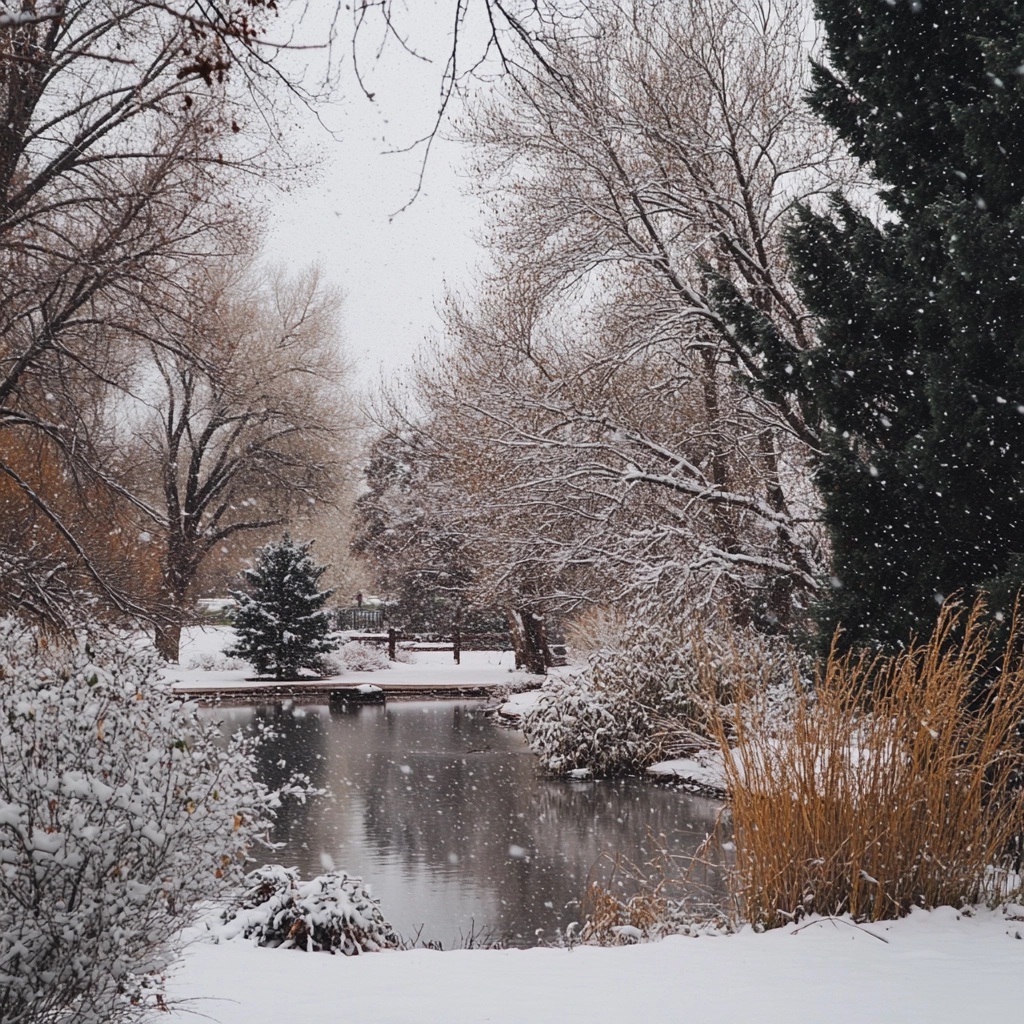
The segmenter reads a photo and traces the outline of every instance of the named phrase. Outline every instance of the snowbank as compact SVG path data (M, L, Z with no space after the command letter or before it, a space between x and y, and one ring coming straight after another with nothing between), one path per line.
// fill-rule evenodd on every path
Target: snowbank
M407 656L415 660L392 663L384 681L391 688L406 686L411 689L452 685L493 686L525 685L542 682L542 677L515 670L514 654L510 651L463 651L460 664L456 664L449 649L418 651ZM175 690L196 694L204 690L214 690L234 686L256 689L263 687L271 689L279 685L274 680L252 683L253 670L247 664L225 659L222 652L234 642L235 632L227 626L190 627L183 631L179 665L170 665L165 674L173 682ZM361 682L366 678L362 672L346 671L334 677L341 682Z
M758 935L747 929L734 936L667 939L659 943L612 949L597 948L435 952L422 950L345 957L258 948L238 942L194 947L167 994L180 1004L174 1016L182 1021L194 1010L224 1024L279 1024L283 1021L329 1024L342 1020L360 1024L550 1024L619 1024L623 1021L668 1024L689 1020L791 1024L795 1022L928 1024L1019 1019L1024 1005L1024 920L987 910L969 918L944 907L932 913L917 912L902 921L859 927L843 920L818 922Z
M727 790L727 783L722 756L719 750L698 751L694 758L679 758L656 763L646 768L646 773L661 778L673 778L697 786L710 793L724 795Z
M499 716L510 719L518 720L536 705L541 695L540 688L513 694L497 708Z

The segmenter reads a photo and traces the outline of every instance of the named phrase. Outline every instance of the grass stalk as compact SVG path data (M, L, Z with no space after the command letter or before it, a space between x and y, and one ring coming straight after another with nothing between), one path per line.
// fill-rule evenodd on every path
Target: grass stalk
M736 855L735 892L745 919L765 927L779 926L811 912L871 921L902 916L913 906L966 905L1004 897L1024 827L1024 751L1020 732L1024 717L1024 666L1019 655L1021 631L1015 620L1003 658L994 660L982 604L969 609L947 604L931 637L890 658L833 652L819 669L813 688L800 688L789 716L773 715L753 686L720 714L714 728L726 754Z

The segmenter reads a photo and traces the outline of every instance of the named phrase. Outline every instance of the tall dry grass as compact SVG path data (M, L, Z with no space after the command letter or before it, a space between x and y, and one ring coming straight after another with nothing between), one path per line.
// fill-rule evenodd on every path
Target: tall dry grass
M583 925L577 934L581 942L598 945L614 945L680 934L693 936L726 933L734 930L734 917L723 903L723 881L728 875L727 860L714 835L710 835L691 852L672 851L668 837L649 831L644 842L654 852L644 863L636 863L617 855L600 859L612 869L603 880L591 879L580 902Z
M736 852L736 894L745 919L768 928L781 925L805 913L848 914L860 920L895 918L914 906L965 905L999 897L1006 885L1014 847L1024 829L1024 755L1020 728L1024 718L1024 666L1019 655L1022 633L1017 623L996 672L982 605L944 608L932 637L892 659L833 654L819 671L813 690L799 690L790 713L781 722L752 691L744 694L717 719L718 741L733 753L726 757Z

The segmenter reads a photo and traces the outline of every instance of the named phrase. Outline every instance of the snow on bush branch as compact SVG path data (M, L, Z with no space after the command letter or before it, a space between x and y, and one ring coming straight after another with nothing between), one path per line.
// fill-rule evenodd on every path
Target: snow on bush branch
M790 688L797 659L782 638L762 635L750 628L727 628L655 606L643 605L631 611L618 641L592 654L585 670L549 681L536 704L523 718L523 733L545 770L557 775L586 770L598 776L640 771L661 758L712 747L710 724L716 707L731 704L739 681L759 689Z
M386 670L391 668L387 653L382 649L369 644L354 640L347 643L341 648L340 655L341 663L345 670L354 671L371 671Z
M232 938L239 934L254 941L257 945L353 955L401 947L401 941L385 918L378 902L360 880L337 870L303 882L294 868L287 869L280 865L269 865L253 872L246 878L246 892L221 916L225 924L218 932L217 938Z
M124 992L134 976L160 971L172 957L171 939L195 905L240 884L248 850L265 835L280 796L254 779L252 743L237 737L225 745L215 724L199 719L196 705L175 699L160 679L156 653L135 651L126 644L85 634L63 646L47 642L15 619L0 620L0 990L0 1023L39 1021L110 1022L131 1015L134 1010ZM291 784L288 791L302 797L307 790Z

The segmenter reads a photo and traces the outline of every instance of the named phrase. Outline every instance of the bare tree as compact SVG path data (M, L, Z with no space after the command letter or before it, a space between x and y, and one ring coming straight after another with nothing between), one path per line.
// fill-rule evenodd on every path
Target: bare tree
M804 313L790 284L782 236L792 208L842 184L849 168L837 148L808 117L800 101L805 82L807 17L802 4L731 0L695 0L669 5L598 0L581 19L550 34L545 64L528 62L466 123L465 134L479 149L483 196L491 201L500 280L476 307L455 317L453 333L460 347L448 371L429 382L427 405L463 402L468 444L489 443L519 465L516 497L531 494L595 531L580 529L560 557L567 566L585 557L584 541L610 564L633 561L641 577L698 581L701 600L719 600L722 586L741 618L756 614L785 625L818 584L820 552L806 465L817 444L815 413L787 399L772 375L810 345ZM742 345L733 324L741 296L758 310L780 356L769 365ZM551 542L536 547L551 558Z
M138 423L125 484L136 495L152 494L153 528L161 554L162 576L161 599L156 615L158 648L168 660L177 660L181 623L187 617L201 567L207 558L243 534L257 540L269 530L317 512L323 504L333 504L346 480L353 420L345 399L346 367L338 341L338 296L324 289L314 269L290 278L282 272L256 273L249 268L223 264L194 273L188 301L179 317L166 326L163 344L152 343L139 392L143 406L151 411Z
M515 557L522 547L530 502L521 500L512 508L493 449L466 442L471 433L462 408L434 406L426 417L411 417L395 402L378 417L379 432L366 470L367 490L356 500L355 552L366 557L402 621L416 623L415 627L447 631L455 623L485 623L488 630L504 617L516 648L517 663L542 674L552 659L546 641L541 609L535 599L542 590L546 595L553 570L549 561Z
M19 470L8 456L35 436L62 453L66 471L103 480L103 467L97 464L92 414L96 397L122 378L140 344L156 336L150 329L177 301L184 267L211 254L213 232L224 242L223 224L237 217L240 171L268 168L274 128L275 48L266 48L264 32L275 20L278 5L270 0L57 0L46 2L0 5L0 474L63 541L63 553L45 568L53 595L60 573L83 574L106 600L129 607L128 594L82 543L81 516L69 516L48 499L44 481ZM6 547L0 561L31 570L31 550Z
M89 566L118 591L140 596L155 593L159 575L152 551L137 540L147 527L141 516L112 489L90 474L76 473L61 448L39 433L10 430L5 437L4 457L7 470L0 479L0 575L3 581L3 604L43 621L63 623L74 608L80 614L92 610L94 614L102 610L95 584L77 550L85 551ZM73 532L60 529L66 523L74 524Z

